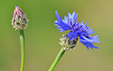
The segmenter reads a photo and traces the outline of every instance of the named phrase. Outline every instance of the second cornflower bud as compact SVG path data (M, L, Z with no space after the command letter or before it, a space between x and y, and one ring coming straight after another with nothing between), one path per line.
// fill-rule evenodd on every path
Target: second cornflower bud
M61 39L60 37L60 42L61 40L60 44L63 48L64 46L64 50L69 50L73 49L76 45L78 39L75 41L74 39L70 41L70 37L65 37L68 35L63 35Z

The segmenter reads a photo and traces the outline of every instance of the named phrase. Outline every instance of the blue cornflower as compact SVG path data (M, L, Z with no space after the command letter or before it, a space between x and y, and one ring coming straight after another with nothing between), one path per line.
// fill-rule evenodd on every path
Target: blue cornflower
M55 12L56 14L56 18L59 20L54 22L54 23L57 27L57 29L61 30L58 32L63 32L69 30L70 30L69 33L65 36L68 38L70 38L70 41L73 40L77 41L79 37L81 44L82 44L86 46L88 50L90 46L91 49L94 49L92 48L98 49L98 47L94 46L93 43L100 43L100 41L97 41L100 39L96 37L100 36L98 35L92 36L88 36L96 32L92 31L93 30L89 28L91 27L86 26L87 24L86 22L85 24L83 20L80 24L80 20L78 23L77 20L77 14L78 16L77 12L76 15L74 11L71 16L70 12L69 14L68 12L68 17L66 16L64 16L64 19L61 18L57 11Z

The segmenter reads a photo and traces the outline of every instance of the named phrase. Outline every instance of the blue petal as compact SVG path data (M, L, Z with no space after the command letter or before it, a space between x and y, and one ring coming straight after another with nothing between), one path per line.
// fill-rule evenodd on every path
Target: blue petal
M67 35L67 37L70 37L72 34L70 31Z
M99 48L95 46L91 43L87 42L83 42L81 41L83 44L84 45L88 48L86 49L89 49L89 46L92 50L93 48L97 49Z
M74 24L74 20L75 10L72 14L72 24Z
M96 35L94 36L92 37L95 38L96 38L100 35Z
M85 24L83 24L82 28L85 28L87 24L86 22Z
M83 20L80 25L81 27L84 23L84 22Z
M63 32L62 28L59 32Z
M57 26L61 26L61 25L58 21L54 21L54 24Z
M70 42L73 38L73 35L71 35L70 40Z
M70 12L68 14L69 20L72 18Z
M58 30L62 30L62 28L58 26L57 28Z
M70 37L70 42L74 37L75 42L78 37L76 34L77 33L71 32L70 31L67 35L67 37Z
M90 27L86 26L86 30L89 30Z
M88 30L87 32L89 35L95 33L95 31L92 31L92 29Z
M78 14L77 12L74 16L75 21L77 21L77 18Z
M56 12L56 17L58 20L59 21L55 21L54 24L58 26L60 26L63 31L70 30L70 26L68 24L64 23L62 19L56 10L55 14ZM60 30L60 32L61 32L61 31Z
M60 23L62 23L62 19L58 13L59 12L55 11L56 15L56 17Z
M75 12L75 10L72 14L72 18L74 18Z
M68 23L68 17L64 16L64 19L65 23Z

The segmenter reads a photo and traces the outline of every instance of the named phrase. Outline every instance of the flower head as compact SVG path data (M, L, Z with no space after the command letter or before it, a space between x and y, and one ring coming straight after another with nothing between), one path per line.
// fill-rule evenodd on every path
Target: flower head
M16 6L14 11L12 20L12 24L15 29L23 30L24 29L27 27L28 20L27 20L26 16L19 7L20 6Z
M61 18L57 11L55 12L56 14L56 18L59 20L54 22L54 23L57 27L57 29L61 30L58 32L63 32L69 30L69 34L68 32L66 36L68 38L70 38L70 42L72 40L78 41L77 40L79 37L80 39L81 44L85 45L87 48L88 50L90 46L91 49L95 48L96 49L99 47L94 46L93 43L100 43L100 42L99 40L98 42L99 38L96 38L100 35L92 36L88 36L94 33L95 32L91 30L93 29L88 29L91 27L85 26L88 24L83 22L83 20L80 24L80 20L78 23L77 18L77 14L78 16L77 12L76 15L74 11L71 16L70 12L69 14L68 12L68 17L66 16L64 16L64 19Z

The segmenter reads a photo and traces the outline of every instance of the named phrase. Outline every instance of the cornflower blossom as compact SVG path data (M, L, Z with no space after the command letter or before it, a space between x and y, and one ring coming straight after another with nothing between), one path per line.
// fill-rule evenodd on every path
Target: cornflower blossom
M94 46L93 43L100 43L100 41L97 41L101 38L96 38L100 35L90 36L90 35L96 32L92 31L93 30L89 28L91 27L85 26L88 24L83 22L85 21L79 22L81 21L77 21L77 14L78 16L77 12L76 15L74 11L72 14L68 13L68 17L66 16L64 16L64 19L61 18L57 11L54 13L56 13L56 17L58 20L53 23L57 26L57 29L61 30L58 32L63 32L69 30L69 31L66 35L67 38L69 38L69 41L76 41L74 42L75 44L78 40L79 39L80 39L80 43L86 46L88 50L90 46L91 49L94 49L92 48L98 49L98 47Z

